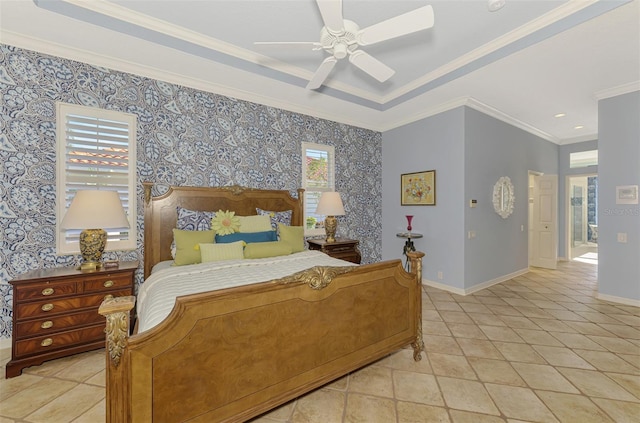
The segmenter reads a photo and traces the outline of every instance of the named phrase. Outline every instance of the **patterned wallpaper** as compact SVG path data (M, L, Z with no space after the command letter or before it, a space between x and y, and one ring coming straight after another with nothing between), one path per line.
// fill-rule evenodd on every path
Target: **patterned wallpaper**
M359 239L364 263L381 260L381 169L382 154L380 133L129 74L20 49L0 44L0 153L1 158L0 221L0 338L9 337L11 332L12 294L9 281L17 275L33 269L72 265L79 261L80 256L57 256L55 249L56 166L55 161L55 103L60 101L133 113L137 116L138 250L133 252L116 252L105 254L110 259L142 259L142 181L156 182L160 194L170 185L213 186L236 184L260 188L297 190L301 180L301 141L333 145L336 152L336 190L341 192L347 215L339 218L339 235Z

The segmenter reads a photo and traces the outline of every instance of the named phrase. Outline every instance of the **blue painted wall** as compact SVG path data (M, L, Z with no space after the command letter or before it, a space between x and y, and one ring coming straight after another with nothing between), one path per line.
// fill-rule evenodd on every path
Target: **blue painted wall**
M640 205L616 204L616 186L640 185L640 91L630 93L599 101L598 105L599 145L599 175L598 210L599 228L598 251L599 255L598 276L598 290L600 294L640 301ZM627 233L627 243L621 243L617 241L617 233Z

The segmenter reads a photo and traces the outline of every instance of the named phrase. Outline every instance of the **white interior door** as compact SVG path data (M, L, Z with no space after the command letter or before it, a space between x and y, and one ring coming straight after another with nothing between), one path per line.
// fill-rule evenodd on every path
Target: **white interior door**
M532 227L530 233L533 238L531 243L530 266L557 269L557 175L535 175L534 178L532 201Z

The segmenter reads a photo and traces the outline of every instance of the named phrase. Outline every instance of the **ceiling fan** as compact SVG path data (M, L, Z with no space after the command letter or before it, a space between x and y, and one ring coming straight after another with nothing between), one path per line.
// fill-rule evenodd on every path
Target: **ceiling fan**
M360 46L370 45L430 28L434 25L434 16L432 6L428 5L383 21L362 29L354 22L343 18L342 7L342 0L316 0L325 25L320 32L320 42L255 42L256 45L270 45L317 50L323 49L330 54L320 65L307 85L306 89L317 89L322 85L338 61L348 56L350 62L360 69L381 82L388 80L395 72L394 70L364 51L359 49Z

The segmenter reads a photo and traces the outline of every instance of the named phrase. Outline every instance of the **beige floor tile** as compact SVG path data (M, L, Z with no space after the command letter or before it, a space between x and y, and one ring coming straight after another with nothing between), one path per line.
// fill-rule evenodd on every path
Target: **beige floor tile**
M94 376L105 369L105 360L106 360L104 352L99 354L93 353L89 353L78 358L70 365L55 373L54 377L80 382L82 382Z
M447 311L462 312L463 310L456 302L452 301L434 301L435 308L440 312Z
M583 393L589 396L626 401L637 401L637 398L613 380L608 377L604 374L599 372L579 369L563 368L557 369L575 386Z
M29 422L38 423L65 422L70 422L75 419L101 401L105 396L105 390L99 387L82 384L80 384L55 399L26 417Z
M613 373L606 373L607 376L612 379L627 390L635 396L637 400L640 400L640 378L636 375L623 374Z
M500 415L500 413L482 384L480 382L439 376L437 379L439 384L445 401L448 407L455 409L493 415Z
M382 366L387 366L393 369L421 373L431 374L432 370L427 355L423 352L421 355L422 359L419 361L415 361L413 357L413 349L405 349L393 354L383 361L379 363Z
M548 333L548 332L540 330L535 330L520 328L514 328L514 330L526 343L534 345L543 345L563 347L564 345L559 341Z
M45 376L49 377L57 373L63 369L68 367L84 356L83 354L77 354L75 355L45 362L41 365L37 366L33 366L23 369L23 374L29 374L41 376Z
M546 362L531 346L524 344L501 342L493 342L494 345L507 360L518 362L522 362L546 364Z
M473 370L464 356L459 356L446 354L434 353L429 352L428 355L431 366L435 375L447 376L468 379L477 379L475 372Z
M483 332L474 324L472 324L446 323L452 335L457 338L487 339Z
M426 334L437 335L448 336L452 335L448 327L444 322L428 321L423 321L423 333Z
M502 359L504 358L501 353L497 350L491 341L479 339L469 339L459 338L457 341L465 356L470 357L490 358L497 359Z
M78 384L74 382L59 380L50 378L46 378L31 385L27 388L19 392L3 401L0 411L0 415L13 418L22 418L30 414L46 404L55 398L72 389Z
M427 422L432 423L446 423L451 422L447 410L443 408L409 402L401 402L403 401L397 403L398 423L423 423Z
M465 313L461 311L439 311L444 322L450 323L473 324L473 322L469 316Z
M640 330L634 328L626 325L603 324L599 324L600 327L608 333L603 334L597 333L593 333L593 335L611 336L615 335L623 338L640 340Z
M296 406L291 418L291 423L310 423L333 422L342 422L343 415L345 407L346 394L334 390L320 389L298 399Z
M575 352L596 368L601 371L620 373L640 374L640 369L622 359L615 354L609 352L582 350L576 349Z
M510 342L517 342L524 343L521 337L512 329L508 327L500 327L480 325L480 328L489 339L493 341Z
M537 395L562 422L615 422L611 418L587 397L580 395L543 391L536 391Z
M510 327L514 329L516 328L520 328L538 330L541 328L528 318L523 316L502 316L501 319L503 321Z
M556 366L571 367L595 370L589 363L568 348L547 346L535 345L531 347L537 352L550 364Z
M533 389L539 389L578 394L581 392L569 382L569 381L552 366L546 365L527 363L512 363L513 368L524 380L529 387Z
M105 371L104 369L99 372L85 381L84 383L105 387L106 385L106 369Z
M575 348L593 350L606 351L606 349L597 343L592 340L587 336L582 334L576 333L550 332L548 333L561 342L561 343L570 348Z
M434 310L424 310L423 308L422 316L423 320L434 321L442 321L442 319L438 311Z
M491 307L491 309L495 315L500 316L522 316L523 314L514 307L510 305L500 306L502 305L495 305ZM536 310L540 310L538 309L536 308Z
M363 422L378 423L387 423L396 419L395 402L390 399L368 396L357 394L349 394L347 398L347 402L344 421L346 423L359 423Z
M501 318L493 314L475 313L466 313L473 321L476 325L499 326L507 326Z
M599 325L594 323L589 322L569 321L565 321L565 323L575 329L580 333L586 335L609 336L613 336L613 334ZM611 326L619 326L617 325L608 325Z
M426 374L415 374L407 372L395 371L393 377L396 399L417 403L440 406L444 405L442 397L434 376Z
M482 304L494 306L495 305L508 305L505 301L498 297L491 295L493 296L480 296L476 293L477 294L473 294L478 300Z
M621 314L615 313L611 313L609 317L626 324L632 326L640 327L640 315ZM629 310L632 311L631 307Z
M627 402L610 400L608 399L594 398L593 401L613 419L617 423L637 423L640 419L640 404Z
M0 380L0 401L3 401L9 397L13 395L42 380L42 377L28 374L22 374L22 375L8 379L4 379ZM0 415L1 413L1 409L0 407Z
M490 415L457 410L450 410L450 415L453 423L503 423L505 420L499 417ZM426 421L420 423L426 423Z
M578 333L575 329L565 324L564 322L554 319L532 317L529 319L542 329L548 331L558 332L565 333Z
M435 352L458 355L462 355L463 353L455 339L456 338L451 337L434 335L425 335L423 338L425 345L426 351L431 352Z
M521 312L521 314L531 319L535 318L554 319L556 318L550 314L546 311L537 307L521 307L517 309Z
M389 368L377 366L370 366L361 369L349 376L349 391L354 392L384 397L393 397L393 385L391 375L393 371Z
M590 335L589 338L608 350L615 353L627 354L636 355L640 355L640 346L634 344L624 339L610 337Z
M458 304L460 305L460 306L465 312L470 313L470 312L477 313L493 314L493 313L490 308L482 304L476 303L470 303L462 302Z
M597 323L620 324L620 321L616 319L610 317L605 314L599 312L593 311L576 311L576 313L585 319L591 322Z
M493 384L485 384L486 389L502 413L509 418L519 419L527 421L542 422L556 422L558 421L547 407L542 403L531 389Z
M522 298L504 298L505 303L506 302L510 305L517 308L526 307L538 307L530 301Z
M513 368L510 363L504 360L498 360L482 358L468 357L468 361L477 374L479 379L483 382L512 385L513 386L527 386L522 379Z

